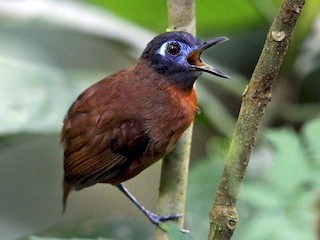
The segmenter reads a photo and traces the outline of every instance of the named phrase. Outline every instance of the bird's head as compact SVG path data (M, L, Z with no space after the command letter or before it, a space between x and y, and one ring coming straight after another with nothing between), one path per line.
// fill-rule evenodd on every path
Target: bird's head
M228 75L201 61L201 53L206 49L218 43L228 40L226 37L219 37L206 41L202 41L190 34L190 33L180 31L178 32L167 32L159 35L149 42L142 54L140 58L146 60L149 64L156 72L165 76L172 81L182 87L187 89L192 87L195 80L204 72L205 72L224 78L229 78Z

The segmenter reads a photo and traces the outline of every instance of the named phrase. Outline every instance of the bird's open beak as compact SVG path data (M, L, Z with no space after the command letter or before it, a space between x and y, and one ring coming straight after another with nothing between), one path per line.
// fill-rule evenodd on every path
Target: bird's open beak
M217 76L224 78L230 78L228 75L217 69L216 69L209 65L205 63L201 60L201 53L206 49L218 43L223 42L229 40L227 37L218 37L211 40L203 42L199 47L195 49L187 56L186 60L190 66L194 67L198 70L210 73Z

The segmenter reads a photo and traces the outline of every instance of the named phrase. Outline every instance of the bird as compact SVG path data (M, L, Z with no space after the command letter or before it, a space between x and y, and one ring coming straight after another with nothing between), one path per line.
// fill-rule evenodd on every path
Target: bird
M64 118L61 133L61 140L64 150L63 211L65 211L68 196L71 190L81 190L99 183L105 183L112 184L128 197L146 216L156 227L162 222L183 216L178 214L166 216L160 216L146 209L129 191L122 183L134 177L169 153L173 148L183 133L193 121L197 110L197 99L194 84L197 78L204 72L223 78L230 78L227 74L203 62L201 58L201 53L215 44L228 40L228 37L217 37L207 41L203 41L187 32L181 31L164 32L155 37L149 42L135 65L126 69L119 71L97 82L83 91L71 105Z

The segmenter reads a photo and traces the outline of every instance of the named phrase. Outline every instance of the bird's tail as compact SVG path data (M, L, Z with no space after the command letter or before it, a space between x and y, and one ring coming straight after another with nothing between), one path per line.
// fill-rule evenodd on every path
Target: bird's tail
M65 182L67 181L63 181L63 207L62 214L64 214L66 209L67 199L70 191L70 187L68 183Z

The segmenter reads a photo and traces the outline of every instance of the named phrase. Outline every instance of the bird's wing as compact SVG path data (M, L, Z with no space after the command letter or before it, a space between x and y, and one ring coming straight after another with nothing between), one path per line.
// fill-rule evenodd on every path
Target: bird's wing
M71 107L64 121L64 125L62 131L61 140L65 147L64 156L64 168L65 174L64 179L68 186L78 190L95 184L101 182L107 182L107 180L117 176L121 170L134 160L142 156L149 143L149 139L147 134L144 129L142 122L137 119L124 109L121 111L107 106L96 99L104 99L92 95L88 92L84 92Z
M63 141L65 146L64 161L65 181L72 185L77 189L81 189L117 176L123 167L127 166L132 160L137 159L142 156L148 144L149 140L147 135L143 130L141 125L138 121L132 120L125 120L117 123L103 119L106 125L104 131L100 131L99 126L91 125L87 125L90 120L90 114L83 114L78 118L76 123L73 123L64 129Z

